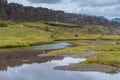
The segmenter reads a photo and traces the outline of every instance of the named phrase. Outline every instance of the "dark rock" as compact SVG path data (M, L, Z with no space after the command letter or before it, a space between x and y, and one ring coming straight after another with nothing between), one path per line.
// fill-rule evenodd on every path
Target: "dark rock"
M49 9L40 7L34 8L36 7L24 6L20 4L15 3L11 3L7 4L7 0L0 0L0 19L5 19L15 21L19 21L17 22L22 21L55 21L67 23L71 23L76 24L80 26L89 25L99 25L106 26L115 27L119 27L120 29L120 23L116 22L110 21L106 19L99 18L95 16L79 15L71 13L66 13L62 11L56 11Z
M7 0L0 0L0 19L7 19L7 11L6 13L7 7Z

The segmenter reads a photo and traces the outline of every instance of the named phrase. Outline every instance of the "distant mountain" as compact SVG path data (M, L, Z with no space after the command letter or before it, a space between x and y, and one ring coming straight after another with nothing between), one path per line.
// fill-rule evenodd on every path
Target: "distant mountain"
M115 18L113 19L111 20L113 21L120 22L120 18Z
M106 17L102 16L96 16L99 18L104 19L108 19Z
M106 17L102 16L95 16L101 19L108 19ZM81 15L84 16L89 16L96 17L93 15L89 15L83 14L79 14L81 17Z

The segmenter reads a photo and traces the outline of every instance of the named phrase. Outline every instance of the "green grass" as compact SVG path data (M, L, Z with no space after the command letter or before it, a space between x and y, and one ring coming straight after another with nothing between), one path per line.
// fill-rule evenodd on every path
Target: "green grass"
M114 44L105 44L103 45L95 45L89 46L90 49L96 51L119 51L120 49L120 45Z
M84 63L91 63L100 64L107 65L111 66L120 67L120 51L112 51L108 52L100 52L89 57L88 57L86 62Z
M120 46L119 41L115 41L107 40L108 41L104 40L76 40L78 41L73 41L70 43L77 45L78 46L82 46L84 48L89 48L90 50L99 51L119 51L120 50Z
M114 45L110 44L109 46L109 44L97 45L88 45L90 44L86 45L85 43L85 45L74 47L71 48L71 47L63 49L57 50L53 50L47 53L50 54L64 54L74 52L72 53L77 52L82 52L95 51L119 51L120 49L120 45Z
M70 41L71 43L76 45L76 47L71 47L73 48L69 47L64 49L57 50L53 50L47 53L50 54L63 54L61 55L66 54L68 54L78 52L83 52L94 51L97 53L92 55L87 54L90 56L87 57L87 61L86 61L83 63L90 64L92 63L97 64L107 65L111 66L120 67L120 43L119 45L118 41L111 41L107 40L109 41L103 40L94 40L96 41L92 40L79 40L75 41ZM80 58L82 56L79 54L73 54L73 58L74 57Z
M71 43L78 45L76 46L81 46L83 48L96 51L96 54L93 55L89 57L87 57L87 61L84 62L87 64L92 64L90 63L98 64L107 65L111 66L120 67L120 45L118 39L117 41L113 40L115 41L107 40L108 41L104 40L94 40L96 41L92 40L93 41L87 40L77 40L79 41L75 41ZM79 58L79 55L78 56Z
M8 25L8 27L0 27L0 34L2 34L0 37L0 48L3 48L8 47L6 48L13 47L21 47L33 45L48 43L55 41L50 37L51 33L49 32L47 32L43 30L35 29L31 28L23 27L17 24L11 24L13 25Z
M9 21L0 21L0 22L3 26L3 22L6 26L7 23L7 27L0 27L0 32L1 36L0 37L0 48L3 48L8 47L6 48L13 47L22 47L26 46L35 45L41 44L48 43L52 42L56 40L101 40L99 39L108 40L118 40L117 44L118 43L119 43L120 37L117 33L116 35L110 34L105 34L103 35L94 33L90 33L90 34L85 31L86 33L83 32L84 28L86 31L87 27L79 28L78 28L79 26L73 24L69 24L56 22L53 22L51 23L55 25L53 27L51 24L47 24L44 22L39 21L37 22L26 22L16 23ZM76 26L78 27L75 27Z
M76 47L72 47L63 49L58 50L54 50L47 53L50 54L66 54L67 53L68 54L74 52L88 52L90 50L88 48Z
M3 22L0 22L0 27L8 27L8 24Z
M48 32L50 32L54 35L54 39L57 40L101 40L99 39L106 40L120 40L120 35L118 34L113 35L115 34L109 34L109 30L108 28L106 29L105 30L107 33L108 31L108 34L103 32L95 33L97 32L93 33L95 32L91 33L87 30L90 29L88 30L92 31L92 26L87 26L87 27L85 26L81 28L79 27L74 27L75 25L74 26L70 26L66 27L65 26L69 24L62 23L56 22L52 23L54 22L51 23L55 25L53 26L52 26L49 24L47 24L43 22L37 21L39 22L25 22L20 24L24 24L22 25L32 28L34 28L44 30ZM104 30L104 28L107 28L105 27L102 27L102 30ZM96 28L94 29L100 28L96 26ZM73 25L72 23L71 25ZM76 36L77 34L77 38Z

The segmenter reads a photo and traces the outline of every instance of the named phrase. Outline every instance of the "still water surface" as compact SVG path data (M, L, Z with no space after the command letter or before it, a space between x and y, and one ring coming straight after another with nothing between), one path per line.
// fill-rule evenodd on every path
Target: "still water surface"
M35 57L34 59L32 55L32 57L26 57L30 60L38 59L34 61L28 64L29 63L21 63L21 58L17 61L15 57L15 59L11 59L9 55L9 59L8 59L10 65L7 65L7 68L4 70L0 70L0 80L120 80L120 73L114 74L110 74L98 72L88 72L72 71L67 71L55 70L54 67L59 66L64 66L69 64L70 63L75 63L82 62L86 60L85 58L72 58L68 57L57 59L51 59L45 58L49 60L38 62L41 58ZM20 62L21 65L16 65L9 66L11 65L10 63L15 62L15 61L19 62ZM34 46L33 49L38 49L42 50L43 49L43 45L41 46ZM47 48L47 50L49 50L48 47L50 47L51 49L50 45L52 45L52 49L53 49L54 45L54 44L46 44ZM64 45L62 41L62 43L59 42L58 45L60 44ZM55 43L55 47L54 49L56 49L56 47L57 43ZM68 45L70 43L67 43L63 42ZM4 59L3 57L2 61ZM45 49L45 44L44 47ZM7 61L6 58L5 60ZM64 48L63 46L62 48ZM45 59L44 57L43 59Z
M47 44L35 46L30 47L28 48L39 50L52 50L65 48L70 46L70 44L66 42L62 41L56 41L56 42L51 44Z

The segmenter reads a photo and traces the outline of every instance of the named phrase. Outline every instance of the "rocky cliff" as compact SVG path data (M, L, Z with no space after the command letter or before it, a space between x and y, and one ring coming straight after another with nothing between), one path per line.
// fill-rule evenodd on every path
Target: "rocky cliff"
M120 23L110 21L106 19L102 19L95 16L91 16L79 15L70 13L66 13L62 11L55 11L50 9L38 7L37 8L29 6L24 6L20 4L14 3L9 3L8 5L7 0L0 0L0 19L10 20L17 21L55 21L67 23L73 23L81 26L86 25L95 25L110 26L116 27L120 28Z
M7 11L6 13L7 7L7 0L0 0L0 19L7 19Z

